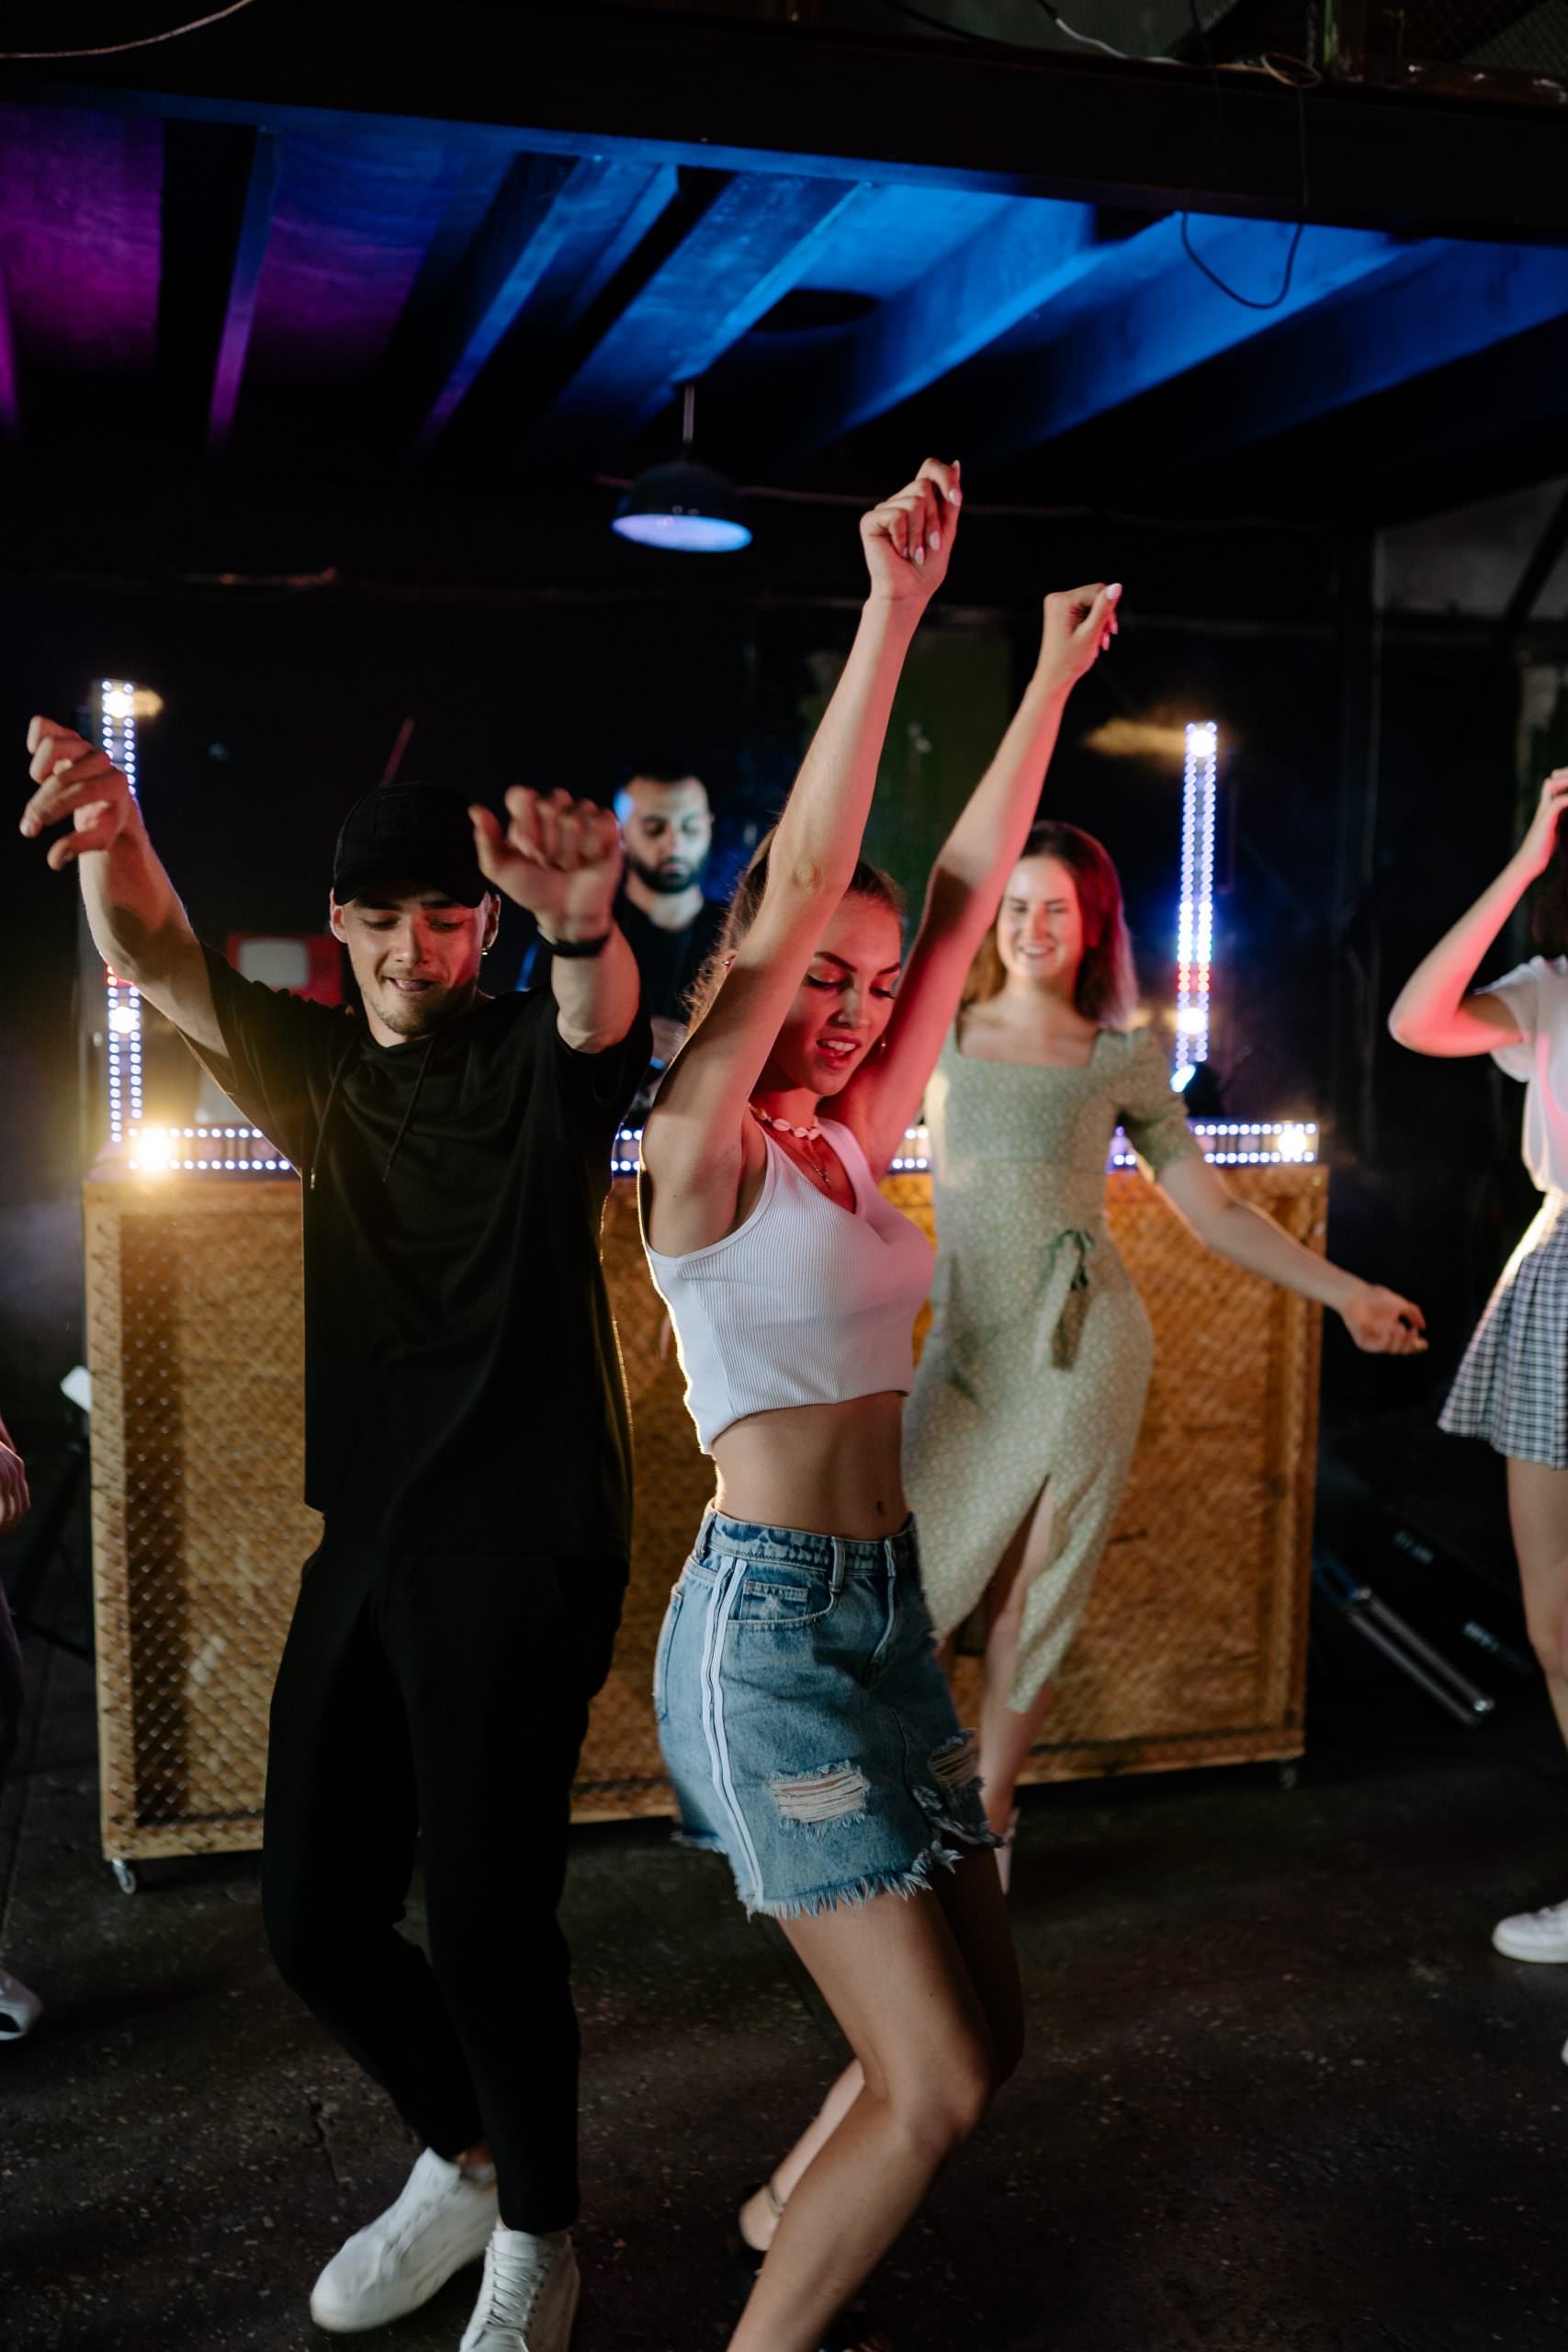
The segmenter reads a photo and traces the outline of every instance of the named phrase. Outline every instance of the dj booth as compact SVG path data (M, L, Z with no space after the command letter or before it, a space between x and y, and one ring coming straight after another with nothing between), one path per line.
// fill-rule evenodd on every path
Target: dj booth
M254 1847L261 1835L269 1694L299 1577L320 1523L299 1500L302 1458L299 1195L293 1171L251 1130L143 1130L101 1163L85 1190L103 1849L129 1887L135 1859ZM1155 1379L1132 1481L1100 1579L1026 1776L1040 1781L1296 1756L1302 1738L1320 1311L1204 1253L1120 1149L1108 1174L1109 1224L1147 1305L1157 1338ZM713 1482L683 1408L679 1366L659 1349L663 1311L644 1270L632 1177L636 1139L624 1137L605 1215L603 1251L633 1407L637 1506L632 1579L613 1673L594 1709L574 1804L582 1822L669 1812L649 1695L657 1628ZM1308 1128L1213 1128L1204 1142L1236 1188L1309 1245L1322 1248L1327 1185ZM929 1187L918 1133L886 1192L929 1228ZM978 1668L957 1668L960 1714L973 1720Z

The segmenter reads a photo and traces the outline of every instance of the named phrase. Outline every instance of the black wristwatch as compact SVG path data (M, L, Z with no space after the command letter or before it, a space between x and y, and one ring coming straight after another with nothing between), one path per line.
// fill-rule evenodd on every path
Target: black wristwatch
M598 937L570 941L558 941L540 930L539 938L551 957L592 958L603 953L614 933L613 926Z

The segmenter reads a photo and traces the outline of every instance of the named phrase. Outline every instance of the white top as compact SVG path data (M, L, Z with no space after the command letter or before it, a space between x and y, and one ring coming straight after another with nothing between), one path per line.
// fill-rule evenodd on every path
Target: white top
M912 1325L932 1281L933 1254L924 1234L881 1194L857 1140L845 1125L819 1121L849 1177L856 1202L853 1214L829 1197L764 1129L767 1165L760 1198L740 1227L717 1242L672 1257L644 1244L656 1288L670 1310L687 1385L685 1397L705 1453L733 1422L753 1413L910 1389L913 1376Z
M1537 956L1487 985L1482 992L1498 997L1506 1006L1520 1033L1520 1042L1493 1047L1492 1057L1506 1074L1527 1083L1522 1156L1539 1190L1568 1193L1568 958Z

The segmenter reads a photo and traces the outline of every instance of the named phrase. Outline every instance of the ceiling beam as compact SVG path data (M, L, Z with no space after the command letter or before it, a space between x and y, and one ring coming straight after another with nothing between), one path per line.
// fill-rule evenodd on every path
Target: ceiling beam
M1498 624L1494 642L1499 655L1507 655L1522 634L1568 546L1568 489L1564 489L1523 568Z
M643 422L667 404L681 383L701 378L798 279L863 192L859 187L814 178L715 179L691 191L691 221L609 323L556 397L528 441L529 461L605 463Z
M459 180L429 246L387 353L378 406L390 445L417 461L462 435L448 431L460 417L467 435L474 411L490 415L493 431L515 432L515 415L534 415L564 374L564 339L640 247L677 197L677 175L671 166L562 156L495 158L480 151Z
M1235 300L1196 267L1183 248L1181 221L1172 219L1149 228L1114 250L1100 268L1044 311L1038 330L977 362L942 395L967 409L973 470L999 466L1201 368L1355 286L1389 280L1416 266L1417 250L1371 232L1314 228L1303 234L1286 288L1284 275L1292 232L1283 225L1191 220L1189 232L1208 267L1252 302Z
M158 409L163 435L176 449L224 455L233 428L271 224L281 147L277 134L246 124L180 120L164 124L160 202L160 251L157 302Z
M12 308L3 270L0 266L0 441L16 442L21 438L21 421L18 368Z
M597 176L605 167L588 161L562 156L522 154L513 163L450 286L445 318L429 334L422 356L425 388L419 403L422 413L407 447L411 458L427 455L555 257L568 232L567 200L581 184Z
M1337 529L1392 525L1438 514L1561 476L1568 411L1568 320L1566 315L1369 395L1352 409L1330 407L1262 440L1238 446L1227 428L1242 433L1255 401L1267 411L1274 388L1288 381L1292 367L1311 370L1315 338L1311 322L1156 395L1151 404L1074 437L1053 454L1053 463L1089 481L1111 475L1127 504L1175 500L1213 516L1268 514ZM1170 469L1170 451L1182 453L1179 471Z
M209 458L220 460L228 451L247 358L261 275L270 235L279 165L279 141L274 132L260 128L250 133L250 153L231 247L227 290L212 375L206 431L206 448Z
M1022 198L874 315L834 351L793 359L786 378L772 367L767 379L768 403L784 427L769 453L771 462L787 462L837 441L924 390L1010 331L1021 319L1101 264L1113 248L1099 241L1097 208L1070 203Z
M1258 217L1290 217L1299 198L1298 113L1306 131L1313 219L1359 227L1419 223L1439 234L1568 237L1568 175L1560 167L1561 119L1552 107L1392 91L1331 80L1303 95L1260 73L1224 75L1223 137L1215 136L1215 86L1202 68L857 33L634 8L516 6L513 0L445 0L442 40L433 43L423 0L383 0L375 11L311 0L270 0L180 43L74 64L69 83L54 69L12 69L8 96L281 123L327 108L344 128L385 128L389 118L435 120L536 149L612 155L630 142L645 160L854 181L933 182L1007 192Z
M1196 453L1255 445L1498 347L1568 315L1568 255L1548 248L1473 245L1438 240L1412 249L1399 280L1330 308L1277 341L1266 338L1223 397L1224 425L1209 422L1188 444Z

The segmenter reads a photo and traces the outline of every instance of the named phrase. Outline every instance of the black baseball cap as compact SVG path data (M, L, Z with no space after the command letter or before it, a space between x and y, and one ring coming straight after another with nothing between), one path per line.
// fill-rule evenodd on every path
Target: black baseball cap
M380 888L439 890L457 903L477 907L489 888L477 862L472 826L465 801L437 786L410 784L381 786L363 796L349 810L341 828L335 850L332 888L340 905Z

